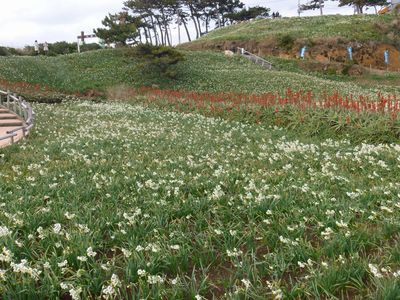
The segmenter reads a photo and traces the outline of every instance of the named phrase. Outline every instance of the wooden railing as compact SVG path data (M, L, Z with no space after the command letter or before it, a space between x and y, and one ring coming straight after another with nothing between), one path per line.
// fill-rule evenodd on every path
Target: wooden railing
M35 120L35 114L30 104L21 97L14 94L9 91L4 91L0 90L0 108L5 108L7 109L21 118L23 122L23 125L6 132L8 134L0 136L0 141L10 139L12 145L13 144L18 133L20 130L22 132L22 136L25 137L29 134L30 130L33 128Z
M241 54L241 56L246 58L252 61L257 64L261 65L261 66L270 70L273 68L273 64L262 58L245 50L244 48L240 48L238 47L239 54Z

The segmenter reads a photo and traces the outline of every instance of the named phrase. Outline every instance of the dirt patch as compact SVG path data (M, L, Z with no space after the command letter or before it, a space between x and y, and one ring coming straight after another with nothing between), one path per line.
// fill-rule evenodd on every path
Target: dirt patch
M212 283L210 287L206 296L206 299L215 299L213 298L221 299L223 295L224 295L226 291L224 287L224 281L229 279L233 272L234 268L231 262L225 261L219 265L210 267L208 274L208 280Z

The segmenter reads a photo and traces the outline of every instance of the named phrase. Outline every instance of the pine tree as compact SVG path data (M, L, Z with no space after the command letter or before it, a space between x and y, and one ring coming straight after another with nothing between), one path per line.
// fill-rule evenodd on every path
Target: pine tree
M311 10L319 9L320 10L320 14L323 15L323 9L325 0L311 0L304 4L299 7L300 11L304 11Z
M381 6L390 4L388 0L336 0L334 1L339 1L339 6L354 6L356 11L358 14L362 14L364 10L365 7Z
M107 43L114 43L118 46L119 45L125 46L129 43L137 43L137 37L139 36L138 29L141 22L140 18L133 17L126 12L121 12L117 14L110 14L106 16L102 23L106 28L98 28L95 32L98 37L103 40Z

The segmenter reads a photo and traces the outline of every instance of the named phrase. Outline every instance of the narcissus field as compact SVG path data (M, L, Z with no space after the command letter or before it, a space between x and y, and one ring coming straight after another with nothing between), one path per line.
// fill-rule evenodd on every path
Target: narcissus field
M394 142L385 144L354 142L350 136L326 138L301 136L280 126L207 115L203 113L174 111L169 106L151 105L138 96L131 101L95 103L69 100L57 105L36 104L37 126L29 139L20 144L1 150L0 191L0 291L5 299L61 298L84 299L90 298L119 299L233 299L327 298L394 299L400 294L400 253L399 249L400 209L400 146Z
M131 58L122 50L107 50L90 53L55 57L9 57L0 59L0 87L26 96L27 100L35 100L36 126L27 139L0 151L0 299L373 299L399 299L400 292L400 144L399 87L384 76L368 81L369 87L346 80L279 70L266 71L241 58L228 58L212 52L185 52L186 60L178 66L178 78L174 81L140 72ZM388 78L398 78L391 73Z

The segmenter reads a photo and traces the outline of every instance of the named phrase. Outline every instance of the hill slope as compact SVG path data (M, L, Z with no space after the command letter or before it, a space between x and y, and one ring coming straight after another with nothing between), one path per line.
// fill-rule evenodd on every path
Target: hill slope
M137 61L127 55L125 50L117 50L103 50L92 52L55 57L0 57L0 79L15 82L24 82L45 85L54 90L64 92L85 92L92 90L103 92L122 85L134 88L156 85L164 89L168 89L215 92L238 92L259 94L266 92L282 92L288 89L297 90L310 90L316 93L341 91L341 93L359 95L372 95L379 91L400 94L400 88L391 87L373 88L367 88L352 83L339 82L311 76L284 71L268 71L244 59L237 57L229 58L220 53L216 53L208 51L200 52L185 51L186 60L178 66L178 80L169 80L161 77L157 74L151 74L140 68Z
M352 45L354 52L354 61L365 66L373 66L379 68L386 68L383 58L384 49L390 49L390 68L397 71L400 67L400 50L398 46L400 39L400 21L393 14L383 16L370 15L352 16L330 16L272 19L247 22L216 30L196 41L181 46L186 49L196 50L203 49L216 49L220 50L229 49L233 50L237 47L243 47L252 52L261 55L270 55L293 58L298 56L299 49L305 45L308 47L306 57L324 62L332 61L347 62L347 47Z
M395 22L395 17L389 14L384 16L370 15L360 15L348 16L336 15L309 17L298 17L271 19L263 19L241 23L215 30L193 43L194 44L209 41L236 40L263 40L276 37L283 34L287 35L291 35L296 38L306 38L310 39L323 38L331 38L340 37L348 40L384 42L389 43L395 41L395 37L382 34L384 30L389 28L394 20Z

